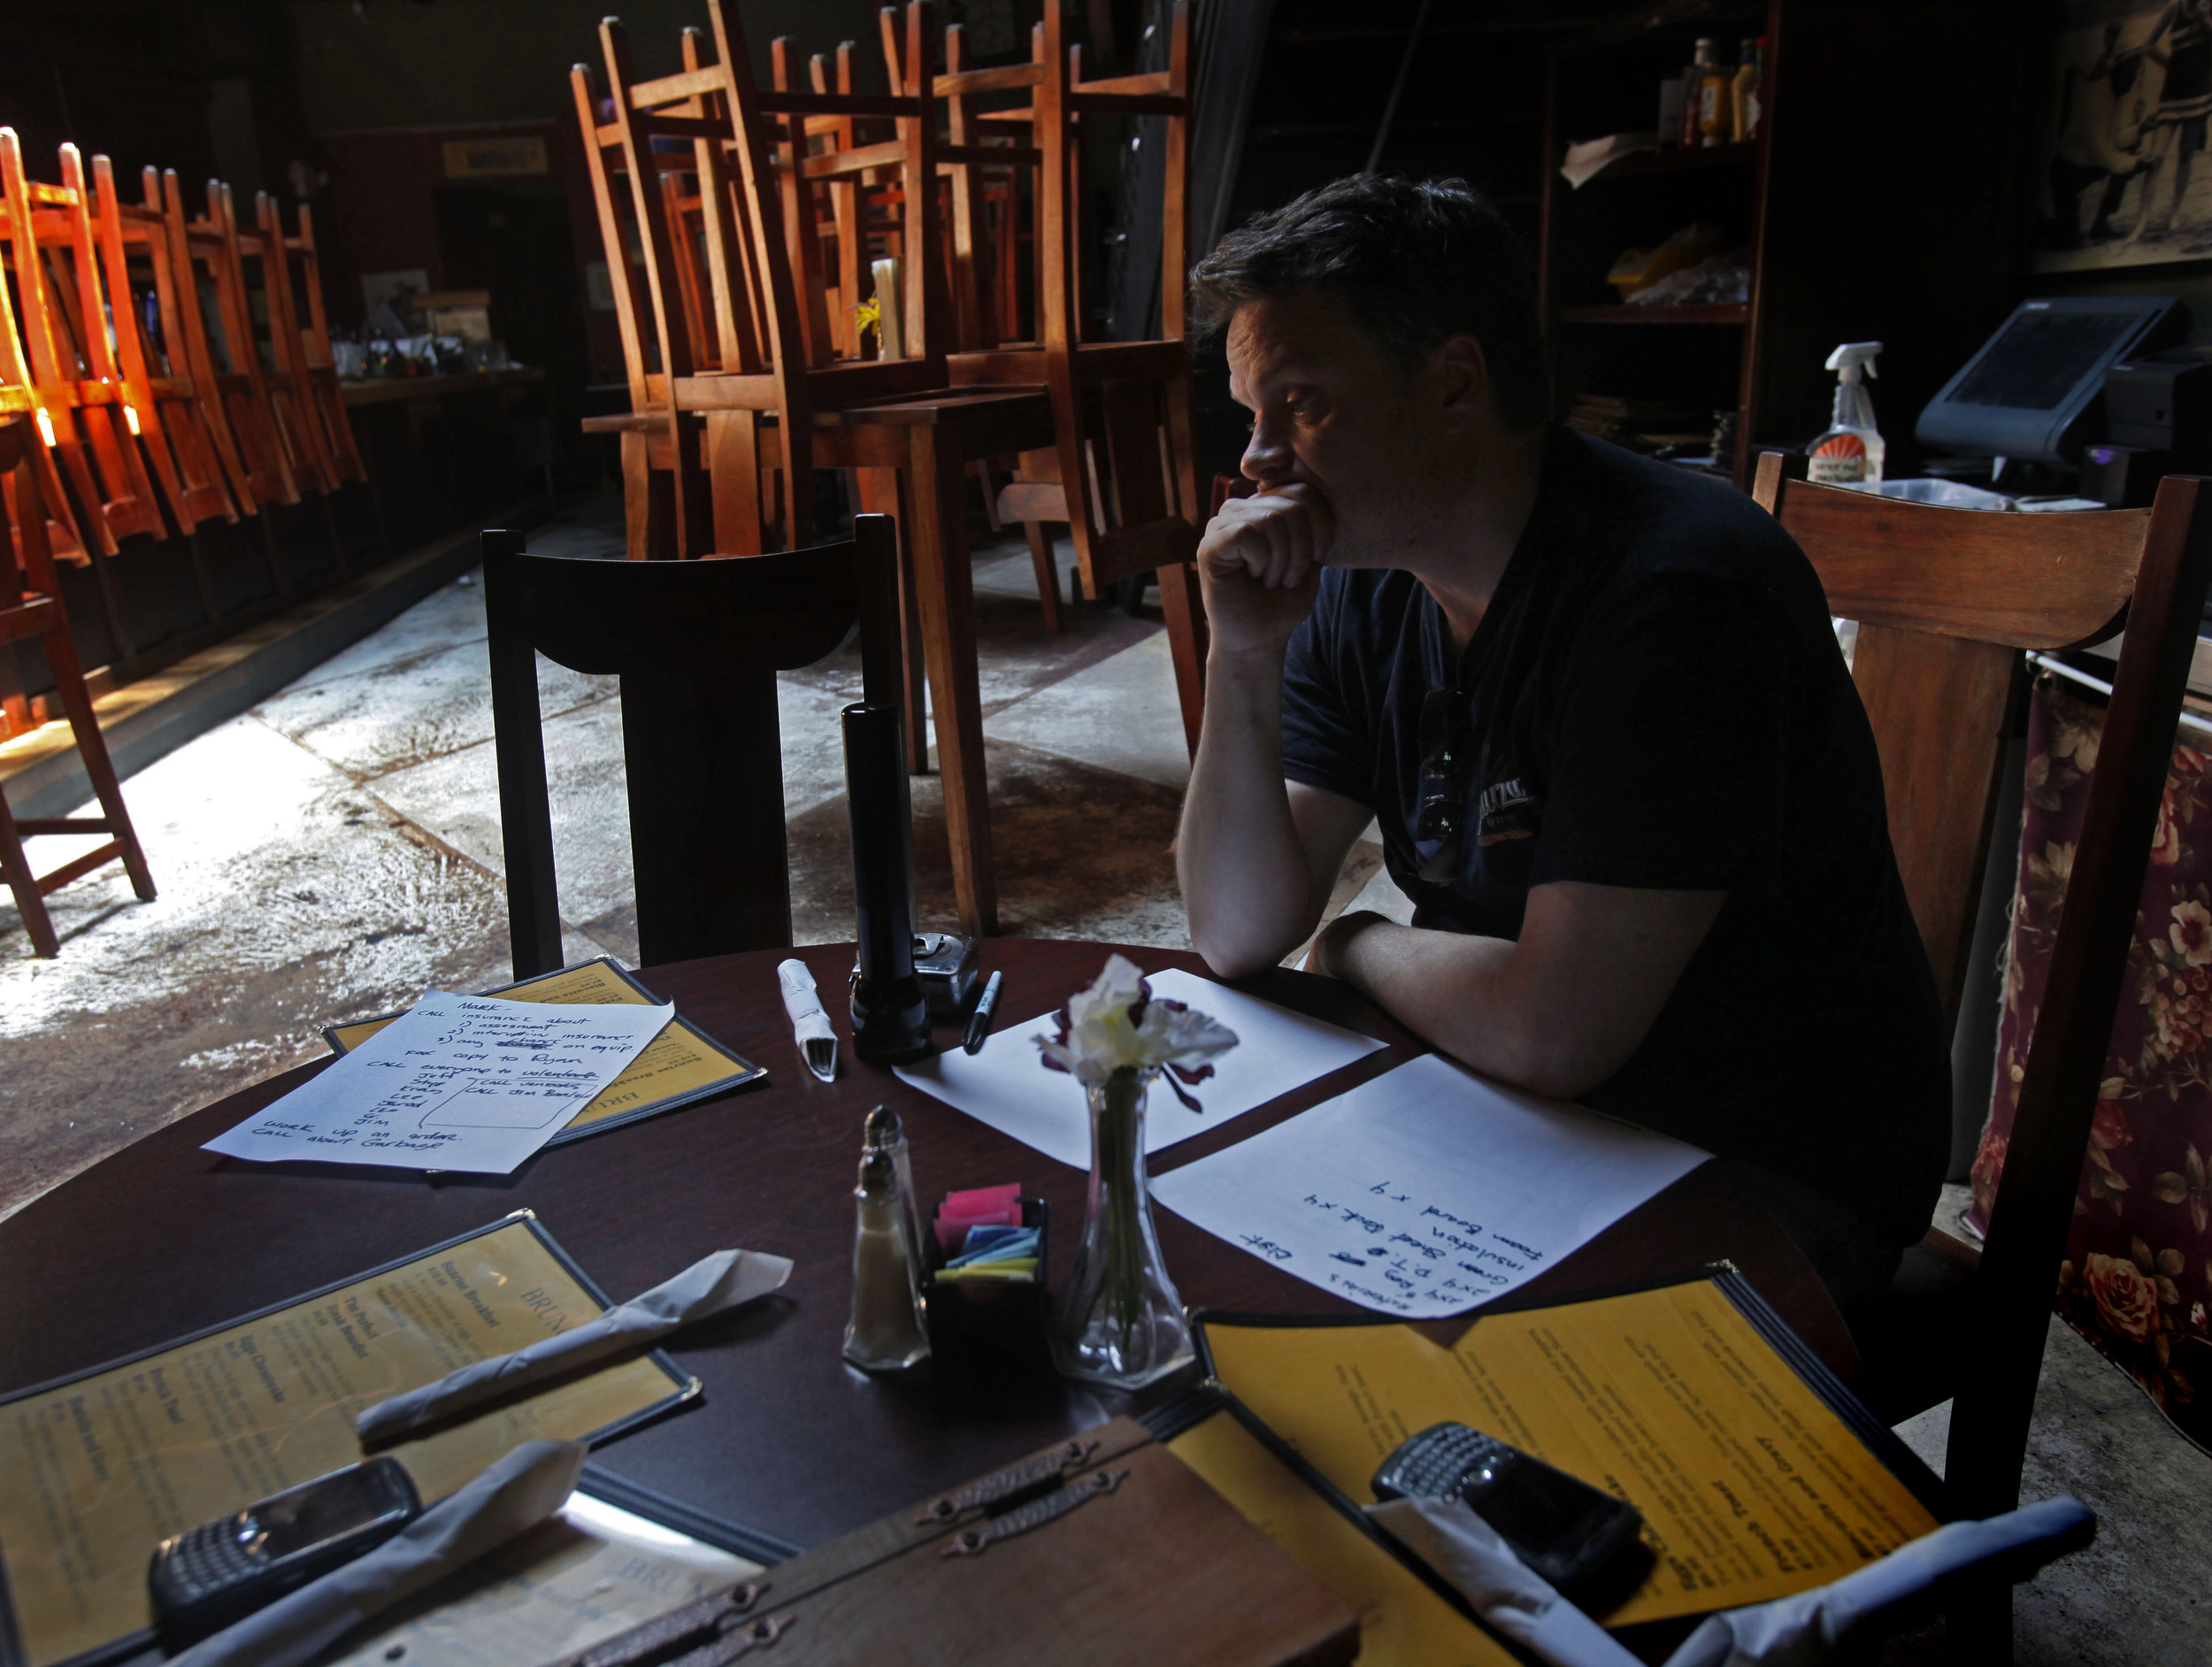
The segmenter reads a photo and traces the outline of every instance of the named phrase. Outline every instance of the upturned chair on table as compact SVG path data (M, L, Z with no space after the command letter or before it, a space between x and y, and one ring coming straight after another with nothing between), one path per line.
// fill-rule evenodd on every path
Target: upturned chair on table
M649 407L630 420L625 457L635 457L664 433L677 512L695 517L696 474L704 473L716 553L750 554L767 543L759 483L765 469L782 471L787 543L807 537L815 467L854 468L863 510L902 508L913 604L907 613L908 711L921 709L920 674L929 677L961 920L970 932L994 932L996 914L965 531L964 472L969 461L1050 443L1050 408L1040 390L948 389L943 366L944 306L932 215L904 215L902 315L910 357L837 360L818 278L802 281L819 219L808 194L819 183L885 168L898 173L902 204L930 204L937 150L920 72L892 96L758 90L741 27L728 5L709 0L718 59L654 81L633 82L618 24L603 29L617 119L602 125L585 73L572 78L588 146L619 150L646 257L630 300L633 379ZM673 273L678 240L657 174L687 165L700 177L699 202L715 201L724 241L706 242L713 347L690 340ZM808 154L806 123L848 118L891 121L897 136L850 151ZM609 250L627 246L615 194L603 170L595 181ZM931 37L926 8L916 4L905 14L910 63L926 65ZM642 354L649 322L665 380L657 386ZM736 276L749 266L735 247L749 239L754 299L745 303ZM654 150L655 138L695 141L691 157ZM926 764L926 737L910 732L913 764ZM757 321L753 359L741 319ZM727 191L740 211L718 216Z
M15 818L0 790L0 878L9 887L36 955L49 958L59 954L59 941L44 901L49 894L115 859L122 860L136 895L149 901L157 895L148 865L130 819L80 668L46 542L46 521L38 461L46 448L28 409L12 411L0 409L0 642L35 640L42 649L102 814L88 817ZM27 837L105 834L105 841L42 876L33 872L22 841Z
M1191 22L1187 0L1174 5L1166 70L1088 81L1081 80L1079 50L1066 42L1064 0L1047 0L1032 65L938 76L934 87L947 101L1027 86L1026 111L983 111L976 119L1003 123L1027 114L1032 142L1021 151L1033 170L1036 341L951 354L948 368L958 386L1041 383L1050 391L1056 443L1025 454L996 502L1000 519L1022 523L1035 558L1048 561L1043 523L1067 523L1087 594L1096 598L1113 582L1150 571L1156 577L1169 627L1187 743L1194 752L1202 711L1205 633L1193 558L1206 512L1195 472L1189 347L1185 338ZM1137 116L1164 117L1166 153L1160 296L1162 339L1151 341L1083 340L1079 119Z
M348 482L367 483L368 472L356 446L340 392L334 357L331 348L309 204L297 204L297 235L284 233L280 207L274 198L265 193L257 195L257 247L269 311L269 334L278 375L289 389L289 412L303 449L313 456L326 492ZM300 321L300 296L304 294L308 322Z
M19 317L6 350L18 362L0 368L0 373L35 388L42 432L51 429L50 446L60 473L46 481L50 516L65 531L64 558L83 559L87 550L112 556L125 537L159 536L166 530L126 415L130 414L104 328L80 333L81 312L56 296L51 253L74 254L81 191L29 181L14 130L0 127L0 198ZM62 475L73 488L85 524L78 527L59 491Z
M864 697L871 704L899 704L895 529L886 517L858 516L852 540L732 562L615 563L527 556L520 534L489 530L483 535L486 602L513 962L518 979L564 964L534 655L581 672L620 677L640 955L647 965L791 943L791 918L775 672L812 664L838 650L858 625Z
M162 211L189 374L206 408L222 419L210 426L230 442L221 452L237 503L250 513L269 503L296 504L302 494L255 344L242 266L226 205L227 188L210 181L207 214L188 219L177 173L167 169L157 179L150 167L143 176L148 207ZM211 319L202 306L200 283L204 275L215 296L216 311Z
M1908 1257L1887 1301L1849 1316L1867 1361L1872 1403L1886 1423L1954 1397L1945 1481L1957 1514L1982 1517L2016 1506L2055 1290L2068 1235L2212 564L2212 484L2193 476L2165 479L2150 510L2010 516L1907 503L1789 478L1803 463L1770 453L1760 459L1755 494L1811 557L1835 614L1860 622L1852 672L1877 736L1898 864L1950 1018L1958 1011L2015 698L2023 685L2023 650L2062 650L2121 635L2118 666L1986 1241L1979 1256L1937 1233ZM1964 1618L1975 1648L1996 1655L2008 1636L2008 1593Z

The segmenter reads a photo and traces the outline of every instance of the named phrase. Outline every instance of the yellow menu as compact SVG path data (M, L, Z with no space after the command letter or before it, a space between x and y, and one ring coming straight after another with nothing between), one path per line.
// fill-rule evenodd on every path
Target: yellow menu
M178 1344L0 1402L0 1577L27 1667L48 1667L139 1632L153 1624L145 1576L159 1540L365 1457L354 1429L356 1415L373 1402L593 1318L603 1309L533 1218L517 1217L373 1273ZM651 1356L628 1356L388 1449L407 1468L426 1505L449 1494L503 1454L530 1439L604 1435L698 1392Z
M1701 1279L1650 1290L1480 1317L1448 1349L1401 1325L1294 1326L1207 1324L1204 1334L1218 1378L1254 1414L1354 1501L1371 1502L1371 1477L1383 1457L1409 1436L1443 1419L1467 1423L1635 1505L1655 1563L1643 1586L1601 1620L1616 1626L1771 1600L1836 1579L1939 1525L1910 1488L1763 1334L1716 1280Z
M767 1072L722 1046L681 1018L673 1018L626 1070L581 1110L549 1144L557 1144L617 1122L641 1118L757 1080ZM611 960L603 957L483 994L497 999L546 1004L652 1004L657 999ZM335 1052L346 1053L403 1015L396 1013L330 1027L324 1033Z
M1441 1598L1387 1550L1337 1512L1229 1414L1220 1412L1167 1442L1170 1450L1325 1585L1359 1617L1361 1667L1513 1667L1516 1657Z

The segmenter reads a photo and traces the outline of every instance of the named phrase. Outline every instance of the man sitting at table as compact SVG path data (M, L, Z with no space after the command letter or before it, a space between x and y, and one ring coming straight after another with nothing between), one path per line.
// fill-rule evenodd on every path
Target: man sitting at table
M1548 422L1550 388L1527 262L1500 215L1463 183L1357 177L1318 189L1234 231L1193 273L1199 318L1225 331L1233 395L1255 415L1241 468L1257 494L1229 502L1207 528L1197 557L1212 634L1204 722L1178 849L1194 944L1224 977L1270 967L1313 933L1355 839L1376 818L1389 873L1417 906L1410 927L1363 910L1340 916L1315 941L1309 965L1349 982L1438 1048L1488 1077L1624 1116L1735 1160L1841 1300L1878 1292L1928 1224L1947 1149L1949 1078L1939 999L1889 844L1877 752L1809 563L1774 520L1732 488Z

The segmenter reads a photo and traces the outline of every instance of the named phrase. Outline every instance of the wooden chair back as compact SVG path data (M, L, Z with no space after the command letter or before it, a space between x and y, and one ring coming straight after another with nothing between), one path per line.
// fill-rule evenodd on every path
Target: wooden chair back
M648 964L790 944L791 926L775 672L818 662L858 633L866 700L897 705L900 696L895 532L888 517L860 515L848 542L731 561L635 564L526 556L521 534L493 530L484 534L486 603L513 958L518 979L559 966L562 957L534 653L580 672L620 677L641 959Z
M224 219L221 183L209 181L209 212L199 219L188 219L177 173L165 169L157 180L150 167L142 175L148 208L159 208L165 232L187 360L239 504L250 512L267 503L297 503L301 493L278 427L254 342L242 273Z
M305 410L311 398L298 373L298 337L290 321L293 308L280 236L269 238L263 197L257 196L253 230L242 226L233 190L227 183L211 182L209 219L227 243L227 262L239 296L240 350L235 357L244 362L268 406L291 480L298 491L326 495L334 485L327 462ZM263 304L259 311L266 326L265 353L262 330L257 328L252 297L257 288Z
M41 437L41 442L28 466L37 474L37 515L42 548L52 557L82 565L90 558L62 492L50 443L43 436L58 434L34 382L5 270L0 270L0 422L18 418L31 425L28 432ZM12 470L0 476L0 492L13 493L16 476ZM19 518L13 524L19 529L23 523ZM15 534L19 546L23 534Z
M1834 614L1860 622L1853 672L1880 751L1893 843L1949 1013L1956 1012L2023 649L2057 650L2122 634L2118 669L1985 1248L1972 1280L1946 1474L1958 1511L1981 1517L2015 1505L2055 1286L2064 1249L2212 563L2212 487L2197 477L2168 477L2151 508L2075 514L2001 514L1915 504L1790 479L1787 459L1762 457L1755 492L1812 559Z
M120 201L109 157L95 155L88 189L74 145L62 146L63 182L76 192L77 244L86 251L96 247L121 381L126 419L139 439L176 526L188 534L208 521L238 519L196 384L188 375L172 374L148 334L149 314L158 323L162 347L177 339L174 294L160 216Z
M79 249L81 191L34 183L27 176L19 140L12 129L0 128L0 193L26 371L54 437L50 446L75 496L94 547L111 556L129 535L162 536L165 529L134 437L117 413L122 407L122 380L109 348L98 280L88 242Z
M256 197L265 284L269 303L269 328L278 374L290 388L292 406L304 448L312 453L328 490L348 481L366 483L368 472L356 446L339 387L334 356L331 349L310 208L303 202L297 206L297 235L285 234L279 202L265 193Z
M31 410L0 407L0 643L35 639L41 646L99 807L100 815L17 819L0 792L0 879L10 889L37 956L58 956L60 942L44 903L44 896L113 860L123 861L137 896L150 900L157 895L83 680L45 538L47 521L39 464L47 449ZM23 841L42 835L78 836L105 834L104 841L42 876L30 867Z

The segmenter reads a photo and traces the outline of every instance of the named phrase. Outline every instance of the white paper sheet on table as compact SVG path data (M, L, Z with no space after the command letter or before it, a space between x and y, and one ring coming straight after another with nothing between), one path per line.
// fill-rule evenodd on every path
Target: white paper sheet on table
M1250 1139L1151 1181L1157 1202L1296 1276L1363 1306L1415 1319L1463 1313L1534 1277L1708 1157L1701 1149L1632 1125L1490 1084L1433 1054L1414 1060Z
M527 1159L640 1055L672 1018L672 1004L534 1005L433 991L405 1015L342 1056L319 1075L203 1148L223 1155L257 1161L311 1160L481 1173L509 1173Z
M1153 1089L1145 1118L1148 1155L1217 1126L1385 1046L1381 1041L1294 1012L1177 969L1146 976L1154 997L1185 1002L1236 1033L1240 1044L1216 1061L1216 1075L1189 1090L1203 1107L1202 1114L1191 1113L1163 1086ZM895 1071L899 1078L1061 1162L1083 1169L1089 1164L1090 1138L1085 1091L1071 1077L1045 1069L1031 1036L1054 1029L1047 1014L995 1033L976 1056L951 1051Z

